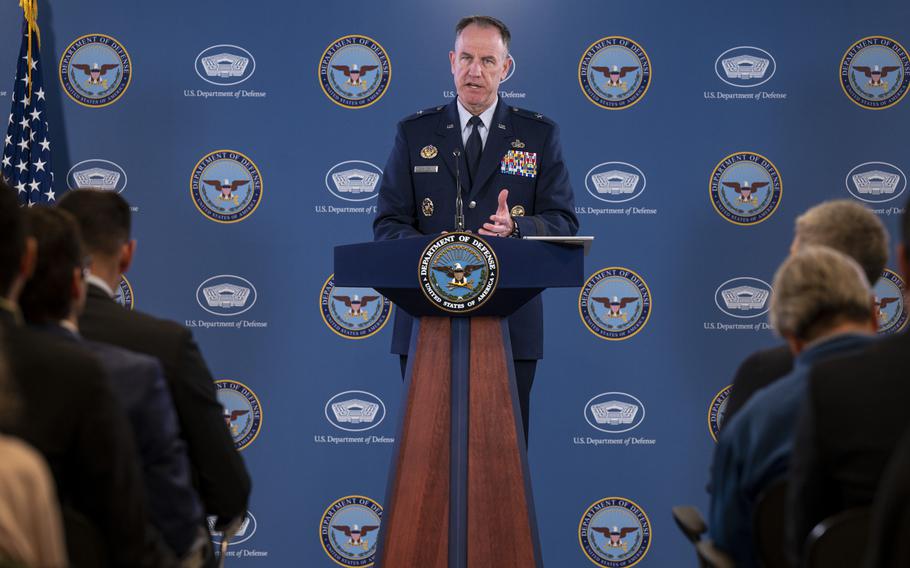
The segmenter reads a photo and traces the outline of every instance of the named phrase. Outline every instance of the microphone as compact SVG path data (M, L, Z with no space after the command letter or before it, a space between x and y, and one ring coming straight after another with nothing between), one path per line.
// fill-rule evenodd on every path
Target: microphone
M462 188L460 180L460 166L459 168L461 152L458 148L453 151L453 156L455 157L456 179L456 187L457 189L455 205L455 230L461 232L465 231L465 224L463 208L462 192Z

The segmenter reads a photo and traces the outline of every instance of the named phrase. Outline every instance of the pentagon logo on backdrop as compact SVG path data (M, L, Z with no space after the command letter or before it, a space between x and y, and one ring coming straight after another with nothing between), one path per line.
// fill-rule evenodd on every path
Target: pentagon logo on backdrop
M371 38L361 35L348 35L333 41L325 50L320 60L317 72L323 92L331 100L340 106L351 109L364 108L376 103L387 91L391 78L391 64L387 53L381 45Z
M728 401L733 385L728 385L719 391L714 397L709 405L708 416L708 426L712 439L716 442L719 434L724 422Z
M228 544L229 547L243 543L251 539L254 535L257 528L257 522L255 517L247 510L239 528ZM213 515L207 517L206 520L210 535L211 540L216 547L220 546L224 536L223 532L215 530L215 525L217 521L217 517Z
M378 166L369 162L357 160L349 160L338 163L326 173L325 180L326 187L334 196L346 201L366 201L377 197L379 186L383 172Z
M71 99L86 107L104 107L117 101L125 92L129 86L132 75L132 69L130 57L123 45L112 37L102 34L88 34L75 39L63 52L59 67L60 80L64 90Z
M652 536L649 518L641 507L634 502L621 497L606 497L592 504L583 514L578 529L579 543L587 558L596 565L609 568L631 567L641 561L649 550Z
M383 510L377 502L370 498L358 495L352 495L336 500L326 509L321 519L319 529L320 541L325 552L336 564L348 567L368 567L374 564Z
M262 411L259 399L255 393L241 382L232 380L216 380L215 385L217 393L217 398L223 409L223 416L230 432L237 450L242 450L251 444L259 434L262 423Z
M770 298L773 290L769 284L757 278L749 277L736 277L723 283L715 290L715 303L720 310L727 315L736 318L745 319L758 317L767 313L770 307Z
M356 432L369 430L376 427L384 420L386 412L384 403L380 398L366 391L351 390L339 393L332 397L325 405L325 417L332 425L341 430Z
M250 281L238 276L225 274L211 277L202 282L197 289L196 294L197 303L206 311L212 314L225 317L240 315L252 308L258 297L256 289Z
M867 162L856 166L849 171L845 180L847 189L854 198L869 203L883 203L899 197L907 187L907 180L903 171L896 166L883 162Z
M646 178L643 172L637 167L631 164L623 162L604 162L590 169L585 177L585 186L588 192L597 199L611 203L621 203L635 199L643 193L646 186Z
M717 164L713 170L709 182L709 195L714 209L726 220L737 225L753 225L763 222L775 212L781 201L783 187L780 174L775 165L762 155L752 152L737 152L726 157Z
M905 96L910 85L910 60L907 52L902 45L890 38L883 36L869 36L858 41L849 48L841 59L839 73L842 90L853 102L863 108L877 110L888 108L900 102Z
M879 325L878 333L884 335L893 334L901 331L906 327L908 319L908 313L905 298L905 284L902 278L896 273L886 268L881 277L873 287L875 307Z
M217 44L204 50L198 54L194 63L196 72L199 77L208 83L220 86L227 86L239 84L249 79L255 71L256 65L255 59L250 52L239 46L227 44Z
M130 283L125 276L121 274L121 276L118 287L114 291L114 301L124 307L130 310L134 309L134 297L133 290Z
M631 107L642 99L650 86L651 76L651 65L649 57L642 47L631 39L620 36L607 36L593 43L586 49L579 63L578 76L580 86L587 99L599 107L610 110L618 110Z
M344 287L335 288L334 273L325 282L320 293L320 307L323 320L334 333L346 339L363 339L376 334L388 323L392 307L391 302L372 288Z
M643 421L645 416L645 409L643 403L634 396L619 392L608 392L599 394L587 402L585 406L585 418L589 425L599 431L611 434L623 433L637 428Z
M715 73L725 83L732 86L742 88L756 87L765 83L771 79L776 71L776 61L770 53L760 48L749 46L738 46L730 49L722 53L715 62Z
M199 160L193 170L190 182L191 196L198 211L212 221L223 223L235 223L243 220L253 213L261 202L263 187L261 174L256 164L244 154L231 150L218 150L209 153Z
M499 266L496 254L486 241L469 233L448 233L430 242L423 252L418 269L418 276L421 290L428 300L442 310L455 313L472 311L478 308L495 293L499 279Z
M645 325L651 316L651 293L645 281L635 272L622 267L610 267L599 270L587 279L579 295L579 314L584 324L590 332L602 339L611 340L623 340L635 336Z
M98 189L120 193L127 187L127 176L125 170L114 162L98 159L92 159L82 161L72 166L67 175L67 185L70 190L83 189Z

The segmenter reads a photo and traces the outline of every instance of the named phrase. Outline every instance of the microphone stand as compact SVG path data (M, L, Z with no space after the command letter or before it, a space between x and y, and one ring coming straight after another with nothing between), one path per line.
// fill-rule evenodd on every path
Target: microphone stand
M460 161L461 151L456 148L453 152L453 156L455 157L456 175L456 183L457 191L455 205L455 230L459 232L465 232L465 224L463 208L462 193L462 188L460 180Z

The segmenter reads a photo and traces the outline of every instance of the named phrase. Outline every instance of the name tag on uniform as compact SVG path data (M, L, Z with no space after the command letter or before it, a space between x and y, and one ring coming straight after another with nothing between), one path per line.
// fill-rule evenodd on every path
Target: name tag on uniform
M501 161L501 173L506 174L534 178L537 174L537 153L517 150L510 150L503 157Z
M438 173L438 165L423 165L421 166L414 166L414 173Z

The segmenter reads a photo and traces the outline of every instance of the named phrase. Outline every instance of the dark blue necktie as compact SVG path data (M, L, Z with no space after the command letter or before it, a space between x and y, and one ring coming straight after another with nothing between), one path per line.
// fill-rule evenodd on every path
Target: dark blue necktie
M472 116L467 123L473 127L467 141L465 148L466 160L472 186L479 166L482 150L482 143L480 135L479 128L483 123L479 116Z

